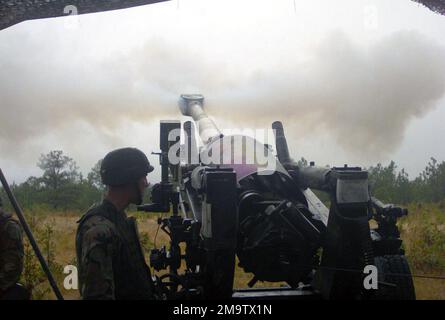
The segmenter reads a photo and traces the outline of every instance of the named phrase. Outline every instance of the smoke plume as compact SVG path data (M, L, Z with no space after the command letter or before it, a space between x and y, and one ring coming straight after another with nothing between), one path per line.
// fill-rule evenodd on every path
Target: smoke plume
M408 31L393 34L365 47L354 42L341 32L331 34L308 54L303 61L295 51L295 60L278 61L267 66L260 66L254 71L232 68L228 62L205 59L200 51L176 46L164 40L154 38L144 45L128 52L96 58L91 54L76 52L73 48L55 50L29 38L0 43L0 143L1 157L27 158L28 152L37 148L39 140L51 135L57 144L64 145L78 143L82 149L86 142L102 144L105 148L123 142L116 130L129 123L152 126L161 118L179 118L177 102L180 93L202 93L206 96L208 113L216 120L232 122L241 128L248 125L268 127L273 120L282 120L289 137L309 137L315 133L326 133L348 152L374 158L392 152L400 144L407 126L413 118L422 116L432 109L445 92L445 50L420 34Z

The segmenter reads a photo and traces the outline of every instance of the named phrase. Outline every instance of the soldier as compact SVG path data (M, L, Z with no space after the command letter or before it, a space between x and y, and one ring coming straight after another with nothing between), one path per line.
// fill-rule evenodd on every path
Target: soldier
M2 201L0 197L0 300L24 300L29 299L29 292L24 287L17 283L23 270L23 264L24 252L21 226L17 221L13 219L11 214L4 211L2 205Z
M143 300L153 298L153 285L149 269L145 261L143 252L139 241L139 237L135 219L127 217L124 211L130 203L138 205L142 203L144 190L148 185L146 175L154 170L144 153L135 148L125 148L115 150L107 154L102 162L100 172L102 181L107 187L106 197L101 204L93 207L80 219L76 237L76 249L79 274L80 293L84 299L107 299L126 300L130 299Z

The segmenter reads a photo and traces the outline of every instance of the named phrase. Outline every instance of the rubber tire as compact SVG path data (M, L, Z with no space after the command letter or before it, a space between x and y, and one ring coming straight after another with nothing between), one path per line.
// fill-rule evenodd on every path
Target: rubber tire
M375 265L378 270L378 276L379 282L394 284L395 287L386 285L379 283L379 287L375 292L374 298L377 300L415 300L416 298L412 275L407 261L405 256L401 255L387 255L383 256L375 257Z

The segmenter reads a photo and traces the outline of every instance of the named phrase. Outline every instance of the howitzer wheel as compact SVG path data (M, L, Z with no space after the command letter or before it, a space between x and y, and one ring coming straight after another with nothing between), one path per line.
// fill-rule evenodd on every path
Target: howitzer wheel
M406 257L402 255L387 255L383 256L375 257L375 264L378 270L379 288L375 291L374 299L379 300L415 300L416 298L412 275L407 261Z

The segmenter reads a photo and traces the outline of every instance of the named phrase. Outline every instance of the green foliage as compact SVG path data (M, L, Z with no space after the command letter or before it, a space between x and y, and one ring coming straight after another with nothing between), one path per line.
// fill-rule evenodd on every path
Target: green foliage
M50 292L46 276L42 269L33 249L27 238L24 238L24 268L20 280L31 293L34 300L40 300L46 298ZM56 278L61 278L63 275L62 266L55 261L56 242L54 236L54 230L51 222L42 223L42 217L34 214L28 214L27 219L28 223L38 243L44 257L51 271Z
M150 239L150 235L146 232L140 232L139 238L140 236L140 241L141 245L145 252L149 252L154 246L153 242Z
M377 166L369 168L369 176L372 194L383 201L387 202L406 203L412 199L411 188L410 182L407 174L403 168L400 172L396 171L397 167L394 161L391 161L389 165L385 167L379 163Z
M50 210L54 209L63 210L85 210L93 204L101 201L105 188L101 183L99 170L101 161L98 161L89 174L87 179L83 179L82 175L78 171L76 163L72 158L64 155L62 151L52 151L45 155L41 155L37 166L42 169L43 173L41 177L30 177L24 182L18 185L14 184L11 188L20 205L24 209L29 209L35 207L39 207L43 210ZM6 195L1 187L0 196L6 200ZM4 200L7 211L12 209L8 202Z
M432 157L427 166L418 179L418 183L424 188L423 192L423 196L430 202L438 202L445 199L445 161L439 164L437 160Z
M43 175L40 179L44 186L51 189L56 190L65 184L70 182L74 182L80 179L81 177L78 171L78 168L75 161L71 158L67 156L63 155L63 151L59 150L54 150L45 155L42 154L37 165L43 171Z
M440 163L432 157L431 160L421 174L413 180L410 180L408 175L404 169L397 171L397 166L393 160L388 166L384 166L380 163L375 166L368 169L372 194L383 201L401 204L405 204L413 202L421 202L436 203L441 201L445 201L445 161Z
M87 180L89 184L90 185L98 189L98 190L105 191L105 185L103 185L101 180L100 169L102 162L103 159L101 159L94 165L90 172L87 176Z
M408 258L413 268L417 270L421 270L427 272L433 272L437 270L443 272L445 265L445 215L443 209L436 205L429 204L423 205L410 205L408 209L410 213L407 217L402 218L399 224L401 235L404 241L404 246Z
M67 156L63 155L63 152L59 150L54 150L45 155L42 154L37 165L43 172L42 177L34 179L34 185L38 183L37 187L41 187L42 194L47 203L49 203L55 208L63 208L65 204L77 196L75 191L79 191L75 187L79 181L82 182L82 177L79 173L76 163L73 159Z

